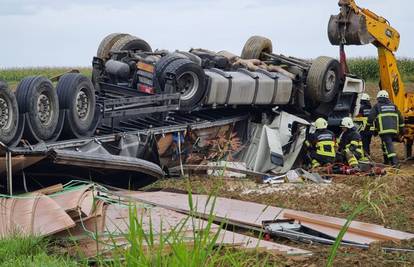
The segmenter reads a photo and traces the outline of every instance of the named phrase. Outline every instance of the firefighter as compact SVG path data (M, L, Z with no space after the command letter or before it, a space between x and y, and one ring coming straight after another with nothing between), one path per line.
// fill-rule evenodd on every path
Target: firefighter
M393 166L398 166L398 160L394 149L393 140L397 138L400 132L403 132L404 125L404 121L402 116L400 112L396 106L390 101L389 97L388 92L384 90L380 90L377 95L377 104L372 108L368 118L368 124L370 128L374 133L374 135L378 134L380 136L382 143L382 147L384 159L384 164L390 164Z
M370 131L370 127L367 127L368 121L368 117L372 108L370 101L370 97L367 93L363 93L361 97L360 107L359 112L357 116L354 120L355 123L359 125L359 132L361 136L364 152L366 155L370 155L370 145L372 137L372 131Z
M312 168L314 168L328 164L334 163L336 154L335 149L336 142L334 133L333 133L327 129L328 124L326 120L322 118L318 118L315 122L316 131L308 136L308 138L305 143L307 147L308 151L308 156L311 160Z
M360 163L364 161L368 161L365 155L362 142L361 136L358 132L354 124L353 120L349 117L342 118L341 125L340 125L342 132L339 138L338 143L338 152L342 159L347 162L350 166L354 168L358 168Z

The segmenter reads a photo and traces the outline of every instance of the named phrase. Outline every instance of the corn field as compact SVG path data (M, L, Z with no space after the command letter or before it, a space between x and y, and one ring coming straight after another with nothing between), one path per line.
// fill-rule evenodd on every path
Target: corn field
M51 78L61 74L74 69L78 70L83 74L89 77L91 76L91 68L85 67L31 67L29 68L12 68L0 69L0 79L12 84L15 84L19 82L24 78L28 76L39 75L46 76L44 77Z
M25 77L33 75L42 75L50 78L56 76L72 69L78 69L83 74L89 77L91 76L91 68L87 67L33 67L29 68L14 68L0 69L0 79L12 84L16 84ZM377 57L362 57L360 58L354 58L348 59L348 63L351 73L367 81L379 81L379 70ZM398 61L399 70L405 82L414 82L414 59L410 58L400 58Z
M348 63L349 67L351 73L367 81L379 81L379 67L377 58L370 57L368 58L356 58L348 59ZM404 81L407 82L414 82L414 59L408 58L400 58L398 61L398 67Z

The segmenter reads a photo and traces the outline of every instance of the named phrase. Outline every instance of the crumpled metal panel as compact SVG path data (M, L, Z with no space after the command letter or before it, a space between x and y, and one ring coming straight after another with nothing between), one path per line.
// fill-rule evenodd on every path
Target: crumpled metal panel
M289 113L285 112L281 112L279 116L276 117L270 125L251 124L249 130L250 142L246 148L237 158L240 161L246 162L247 168L257 172L266 172L271 171L277 173L282 173L286 172L292 168L301 150L304 141L306 137L306 125L310 125L307 121Z
M124 135L120 140L118 145L119 151L119 155L111 154L101 142L92 141L81 147L68 149L52 149L51 153L54 163L58 164L103 169L119 170L139 172L152 176L157 179L163 177L164 173L159 165L155 163L142 158L146 153L147 158L155 150L151 148L151 144L154 143L152 138L148 138L146 143L142 144L141 139L135 135ZM157 155L153 156L153 160L157 158ZM152 151L143 151L148 149Z

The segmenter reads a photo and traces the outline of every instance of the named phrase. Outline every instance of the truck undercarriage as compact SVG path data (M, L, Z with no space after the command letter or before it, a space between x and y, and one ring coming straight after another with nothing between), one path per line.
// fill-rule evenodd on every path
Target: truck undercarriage
M240 138L247 129L246 125L250 123L267 124L284 112L288 112L302 119L311 120L319 116L329 119L331 125L338 125L341 118L355 113L358 108L359 98L364 89L363 80L341 75L339 62L332 58L320 57L312 61L274 54L270 40L256 35L247 41L240 57L224 51L218 53L202 49L192 49L188 52L157 50L153 52L148 43L141 39L127 34L111 34L103 40L93 61L92 81L77 72L60 75L55 89L53 83L44 77L35 76L22 79L14 95L3 83L0 98L4 104L1 110L2 128L0 139L3 145L3 153L7 173L20 177L20 181L25 181L28 172L33 174L54 164L64 166L72 165L100 170L110 169L106 183L116 180L117 172L115 166L109 162L118 160L135 173L148 175L143 162L136 159L147 160L151 169L150 176L156 179L162 176L164 172L160 167L154 169L151 164L160 165L158 151L161 139L173 132L173 144L181 142L181 135L187 135L196 129L207 129L229 125L228 134ZM146 144L142 150L152 150L152 156L144 156L144 152L124 155L121 143L125 142L125 135L140 139L126 146L137 150L142 144L140 136L153 140L153 145ZM80 167L80 171L74 175L79 178L92 175ZM13 159L22 155L27 158L34 156L40 160L20 159L21 163ZM73 151L84 152L84 156L74 155ZM149 182L137 182L137 187ZM81 163L89 157L89 163ZM251 141L244 137L243 142Z

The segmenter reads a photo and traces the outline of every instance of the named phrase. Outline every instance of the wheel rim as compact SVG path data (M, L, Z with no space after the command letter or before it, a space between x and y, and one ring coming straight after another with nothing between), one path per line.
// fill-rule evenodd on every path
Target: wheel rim
M84 88L82 88L78 93L76 99L76 112L78 117L82 120L86 120L87 119L90 112L90 98L88 94L87 95L87 90Z
M325 91L329 92L334 90L336 82L336 74L333 70L329 70L327 73L326 79L325 82Z
M0 129L7 129L10 127L12 119L11 120L12 112L11 107L6 99L2 98L0 98Z
M45 93L41 93L38 98L37 101L37 114L38 118L42 125L49 125L52 120L53 115L54 112L52 108L50 99L49 95Z
M184 72L178 77L177 82L178 91L182 94L181 97L182 100L188 100L192 98L196 93L198 89L199 85L199 80L197 75L193 72Z

